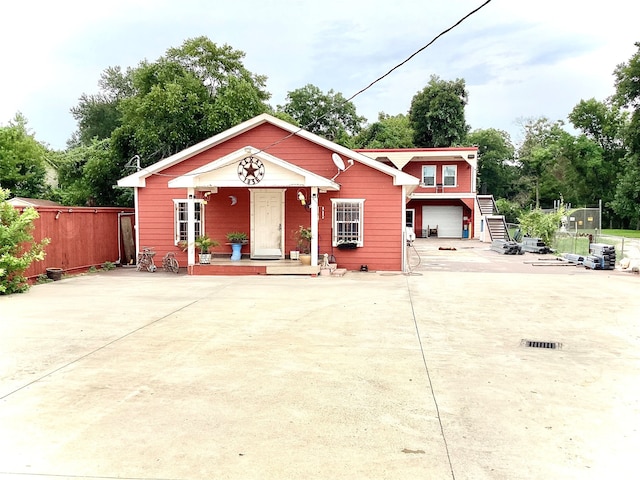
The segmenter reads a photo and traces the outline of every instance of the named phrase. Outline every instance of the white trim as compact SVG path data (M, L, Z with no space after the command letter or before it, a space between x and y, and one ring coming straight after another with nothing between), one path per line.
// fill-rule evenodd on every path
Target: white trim
M188 205L189 199L187 198L175 198L172 199L174 207L174 220L173 224L174 232L174 245L178 246L176 245L181 241L179 237L178 220L178 207L180 203ZM200 204L200 234L202 235L206 233L205 226L205 208L206 202L202 199L194 199L194 215L195 213L195 204ZM187 213L187 230L188 228L189 218ZM195 234L195 217L194 220L194 236L197 237Z
M445 165L442 165L441 176L442 180L442 184L441 182L443 188L454 188L458 186L458 182L457 165L455 164L449 164ZM454 169L454 183L449 185L445 183L445 169L446 169L450 167Z
M436 187L436 183L437 169L435 164L423 164L421 170L420 186L425 188L429 188ZM428 186L425 182L424 184L425 176L425 168L432 168L433 170L433 184L429 185Z
M336 207L338 204L353 203L359 204L358 235L357 247L364 247L364 203L366 199L361 198L357 199L351 198L331 198L332 208L332 216L331 220L332 224L332 236L331 240L333 248L338 246L337 237L337 232Z
M390 166L384 164L366 155L354 151L267 114L262 114L205 140L139 171L118 180L117 185L121 187L146 187L146 178L151 175L181 162L260 125L265 123L269 123L286 131L355 161L392 176L394 185L405 185L409 186L407 194L412 192L419 184L419 179ZM261 155L268 152L260 151Z
M316 186L328 191L340 191L340 185L333 181L286 161L251 146L245 146L220 158L168 181L168 188L248 187L238 177L234 171L232 176L227 167L233 165L250 155L259 159L265 163L267 172L264 178L259 184L251 185L251 187L307 187ZM270 170L268 165L273 165L293 174L291 179L269 179ZM212 172L219 171L223 178L211 179ZM223 168L227 173L225 177Z

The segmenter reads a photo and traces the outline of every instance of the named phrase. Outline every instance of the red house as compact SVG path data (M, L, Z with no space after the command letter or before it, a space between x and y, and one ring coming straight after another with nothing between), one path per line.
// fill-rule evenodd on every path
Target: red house
M357 151L386 164L391 165L419 179L419 186L407 197L406 214L406 225L412 227L418 237L465 238L478 238L475 232L481 229L473 221L481 221L476 199L477 147L452 147L441 148L362 150Z
M474 238L476 148L459 149L351 150L267 114L262 114L119 180L118 186L135 188L136 236L138 248L151 245L159 257L170 251L176 252L179 262L193 274L270 273L295 273L284 269L298 266L289 253L297 249L294 233L301 225L311 229L311 267L299 273L318 273L318 263L327 258L341 268L359 271L364 264L370 270L405 270L407 242L405 225L412 226L419 236ZM212 265L199 265L193 240L205 233L219 242ZM248 236L241 262L229 262L231 247L226 241L226 233L244 231ZM184 253L177 246L182 241L189 246Z

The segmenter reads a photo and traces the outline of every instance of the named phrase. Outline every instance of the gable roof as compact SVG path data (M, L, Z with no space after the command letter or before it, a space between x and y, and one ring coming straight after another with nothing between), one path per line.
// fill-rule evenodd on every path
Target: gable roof
M121 187L144 187L146 178L167 168L172 166L265 123L269 123L282 129L292 136L294 135L326 148L332 151L393 177L393 185L408 185L412 191L419 183L419 179L375 160L370 157L337 144L268 114L262 114L200 142L137 172L118 180L117 185Z
M287 185L300 186L316 186L322 189L336 191L340 189L340 185L330 179L328 179L251 146L246 146L173 179L168 182L169 188L195 188L211 182L210 186L244 186L238 178L236 166L239 160L249 155L255 157L276 168L276 175L271 175L272 168L268 168L269 172L261 182L260 186L283 186Z

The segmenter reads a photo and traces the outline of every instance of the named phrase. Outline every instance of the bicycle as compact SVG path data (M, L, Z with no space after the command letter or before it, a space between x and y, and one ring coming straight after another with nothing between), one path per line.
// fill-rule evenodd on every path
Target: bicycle
M168 272L172 272L178 274L179 272L179 265L178 261L175 257L174 252L167 252L167 254L163 257L162 264L163 269Z
M157 269L153 258L157 252L148 247L144 247L142 252L138 253L137 271L141 271L145 269L150 272L154 273Z

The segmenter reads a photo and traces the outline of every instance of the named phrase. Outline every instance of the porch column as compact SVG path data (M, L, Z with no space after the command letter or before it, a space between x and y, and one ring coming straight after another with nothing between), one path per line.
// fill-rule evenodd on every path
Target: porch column
M402 230L401 239L402 243L401 248L402 259L401 264L401 270L406 273L408 272L408 268L409 260L408 258L409 250L407 247L407 238L406 231L407 233L406 222L406 206L409 200L406 194L406 186L402 185L402 196L403 200L402 205L402 225ZM415 229L415 223L414 226Z
M195 265L195 199L195 190L192 188L187 188L187 220L188 218L187 227L188 259L188 265Z
M311 200L310 204L311 218L311 230L312 234L311 245L311 266L318 266L318 187L311 187Z

